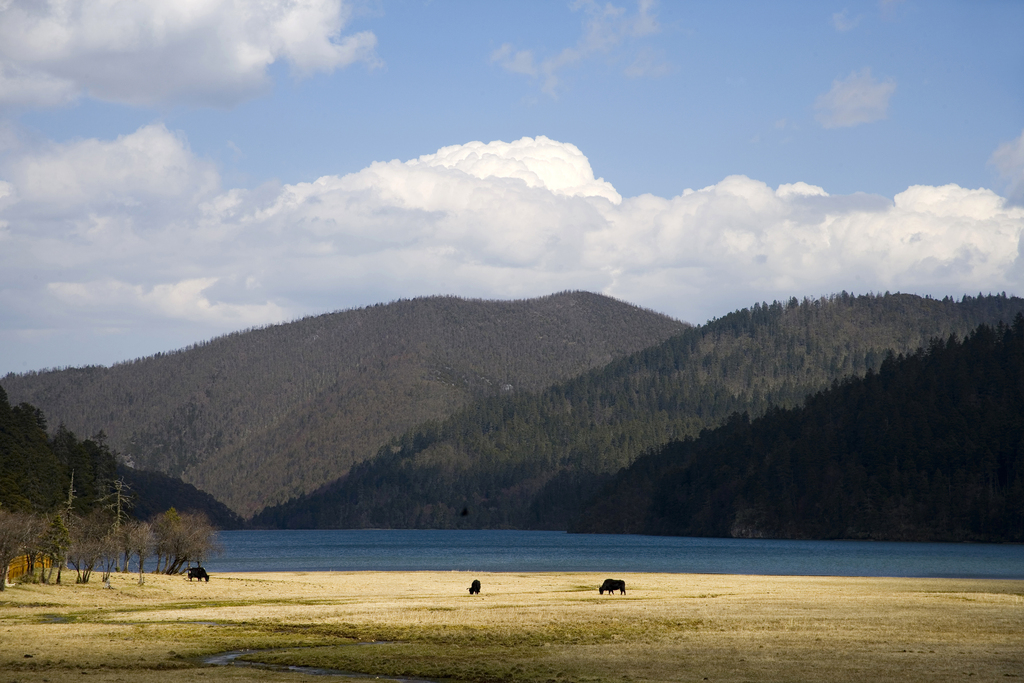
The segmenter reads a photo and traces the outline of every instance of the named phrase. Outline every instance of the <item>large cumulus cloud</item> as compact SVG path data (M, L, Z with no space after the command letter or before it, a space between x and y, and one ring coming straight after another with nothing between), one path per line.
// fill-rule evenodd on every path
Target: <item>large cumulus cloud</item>
M191 153L185 140L159 124L111 141L89 140L52 146L6 160L0 170L0 315L4 344L12 349L45 335L105 333L127 339L140 328L174 327L194 340L235 329L326 310L432 293L501 298L539 295L570 287L600 291L698 323L755 301L849 290L855 292L897 290L940 295L1020 289L1022 273L1020 251L1024 210L987 189L915 186L891 198L860 194L836 196L803 181L775 187L740 175L668 198L650 195L622 198L608 181L596 177L585 155L573 145L539 137L513 141L455 145L409 161L377 162L354 174L246 190L222 188L214 166Z
M200 2L153 0L6 0L0 3L0 105L54 106L71 101L84 94L107 101L145 105L179 103L231 106L268 86L267 67L279 60L287 61L296 75L333 70L358 61L376 63L376 37L370 31L341 35L351 13L344 0L269 0L257 3L240 0L207 0Z

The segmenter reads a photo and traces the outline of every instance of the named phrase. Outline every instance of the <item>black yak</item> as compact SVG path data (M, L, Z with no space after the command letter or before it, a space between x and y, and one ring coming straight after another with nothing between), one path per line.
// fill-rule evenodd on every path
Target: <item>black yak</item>
M209 575L205 569L201 566L191 567L187 569L187 576L189 581L192 581L193 579L209 581Z
M481 587L479 580L473 580L468 592L472 595L480 593Z
M622 594L626 593L624 580L612 579L606 579L599 588L599 593L603 595L606 590L610 594L612 594L617 590Z

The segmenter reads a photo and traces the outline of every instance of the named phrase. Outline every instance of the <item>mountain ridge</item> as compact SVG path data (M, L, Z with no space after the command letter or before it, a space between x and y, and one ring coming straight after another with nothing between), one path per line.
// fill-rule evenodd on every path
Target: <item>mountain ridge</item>
M534 299L495 302L454 297L425 297L303 318L293 322L229 334L179 350L103 368L91 367L6 375L0 381L13 400L39 406L53 423L64 423L75 432L89 434L104 430L121 459L140 468L180 477L247 516L268 505L314 489L344 473L355 463L372 456L383 443L422 421L441 418L479 397L539 388L657 342L687 327L684 322L601 295L584 292L564 292Z
M469 405L447 419L421 424L319 491L267 509L251 520L258 526L304 528L416 527L420 528L566 528L576 506L598 491L610 476L648 450L718 425L735 411L757 416L773 406L792 406L836 380L879 367L889 352L912 352L935 337L966 334L979 323L1010 319L1024 308L1024 299L996 295L939 300L903 294L853 296L844 292L830 297L758 304L686 330L658 344L535 393L486 398Z

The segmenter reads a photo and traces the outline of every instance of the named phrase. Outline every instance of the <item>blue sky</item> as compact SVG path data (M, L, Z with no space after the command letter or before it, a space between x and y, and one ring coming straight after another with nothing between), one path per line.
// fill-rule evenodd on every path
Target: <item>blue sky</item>
M0 10L0 373L131 359L250 326L404 297L439 294L511 299L573 288L600 291L695 323L765 299L888 290L936 295L1022 290L1024 208L1024 2L711 3L599 2L360 2L279 0L261 5L211 0L175 10L156 0L119 3L66 0L46 4L15 1Z

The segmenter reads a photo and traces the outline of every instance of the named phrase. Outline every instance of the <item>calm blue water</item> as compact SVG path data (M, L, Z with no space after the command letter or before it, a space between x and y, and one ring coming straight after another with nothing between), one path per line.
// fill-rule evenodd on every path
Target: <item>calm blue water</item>
M709 573L722 574L931 577L1024 579L1024 545L1009 545L722 539L620 535L585 535L535 531L347 530L223 531L218 534L224 552L205 563L209 571L277 571L442 570L539 572L556 571Z

